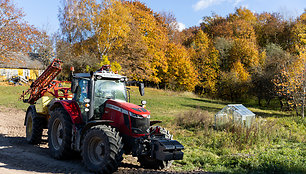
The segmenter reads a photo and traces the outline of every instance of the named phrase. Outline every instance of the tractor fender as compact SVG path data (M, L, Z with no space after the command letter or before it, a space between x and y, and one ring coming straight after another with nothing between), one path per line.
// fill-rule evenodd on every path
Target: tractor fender
M59 101L55 101L49 108L49 111L53 111L54 109L59 107L63 107L69 115L73 124L81 124L83 122L80 109L76 101L70 100L57 100Z
M77 131L76 138L76 150L79 151L80 151L81 147L81 142L83 138L83 137L87 130L88 130L92 127L98 125L107 125L111 123L113 123L113 121L111 120L94 120L96 121L91 121L86 124L83 128Z
M36 110L35 105L30 105L27 110L26 112L25 118L24 125L26 125L26 122L28 114L27 113L29 112L33 112L33 115L34 117L38 115L37 114Z
M44 118L44 121L42 122L44 130L46 127L47 129L48 122L48 118L44 115L37 113L35 105L30 105L27 110L26 112L24 124L26 127L26 122L28 118L26 117L28 117L28 113L31 112L32 112L32 114L33 118L37 117L41 117Z
M94 120L96 121L91 121L86 124L82 129L81 133L82 135L89 129L94 126L98 125L102 125L107 124L115 122L111 120Z

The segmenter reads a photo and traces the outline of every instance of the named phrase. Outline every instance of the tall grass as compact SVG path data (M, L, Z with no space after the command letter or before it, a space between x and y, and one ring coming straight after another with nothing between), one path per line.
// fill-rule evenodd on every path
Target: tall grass
M188 169L187 166L208 171L238 172L280 173L301 173L306 170L305 165L305 129L304 124L292 123L292 119L269 119L257 118L249 129L240 125L230 123L223 125L222 129L216 129L214 126L214 116L208 112L200 110L182 112L175 120L178 127L182 129L179 133L175 135L182 139L186 149L186 158L179 162L182 168ZM292 149L288 146L297 146L297 149ZM290 129L288 125L294 125ZM296 119L302 122L300 119Z

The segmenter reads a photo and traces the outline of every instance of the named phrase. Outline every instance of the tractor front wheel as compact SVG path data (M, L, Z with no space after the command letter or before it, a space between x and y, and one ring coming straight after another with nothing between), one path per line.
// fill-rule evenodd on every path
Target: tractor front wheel
M27 111L26 118L26 140L29 144L33 144L35 145L40 143L41 141L43 129L43 125L45 120L44 120L45 118L37 116L33 110L31 109Z
M91 171L98 173L112 173L116 171L120 162L122 158L122 149L123 145L122 143L122 139L117 131L109 126L103 125L99 125L91 128L87 131L84 137L82 145L82 155L83 161L86 167Z
M63 108L56 108L51 114L51 116L48 127L48 141L49 149L50 151L52 156L57 159L62 159L66 158L70 156L72 152L71 148L72 130L72 124L71 119L67 113Z

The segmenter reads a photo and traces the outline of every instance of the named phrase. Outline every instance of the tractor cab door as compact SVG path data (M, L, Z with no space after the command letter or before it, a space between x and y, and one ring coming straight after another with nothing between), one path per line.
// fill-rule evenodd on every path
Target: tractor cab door
M74 100L78 103L81 113L83 120L88 120L86 119L87 115L87 112L85 110L85 99L88 99L89 97L89 90L88 83L89 85L89 80L83 79L79 79L77 83L78 83L78 85L76 91L74 95Z
M116 100L127 101L127 95L126 90L125 83L119 80L97 80L96 82L95 80L94 97L94 113L97 117L101 117L104 113L105 105L107 100L109 99Z

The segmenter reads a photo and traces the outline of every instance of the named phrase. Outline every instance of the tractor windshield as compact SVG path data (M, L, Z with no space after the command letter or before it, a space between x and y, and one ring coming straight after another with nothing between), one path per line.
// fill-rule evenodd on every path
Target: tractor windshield
M127 101L127 97L125 83L120 81L121 80L98 80L95 82L95 86L94 103L95 113L103 113L104 105L103 105L107 99L111 99L118 100Z
M126 91L125 88L125 84L119 80L112 80L114 81L108 80L97 80L95 84L95 97L97 97L105 99L117 99L125 101L127 101Z

